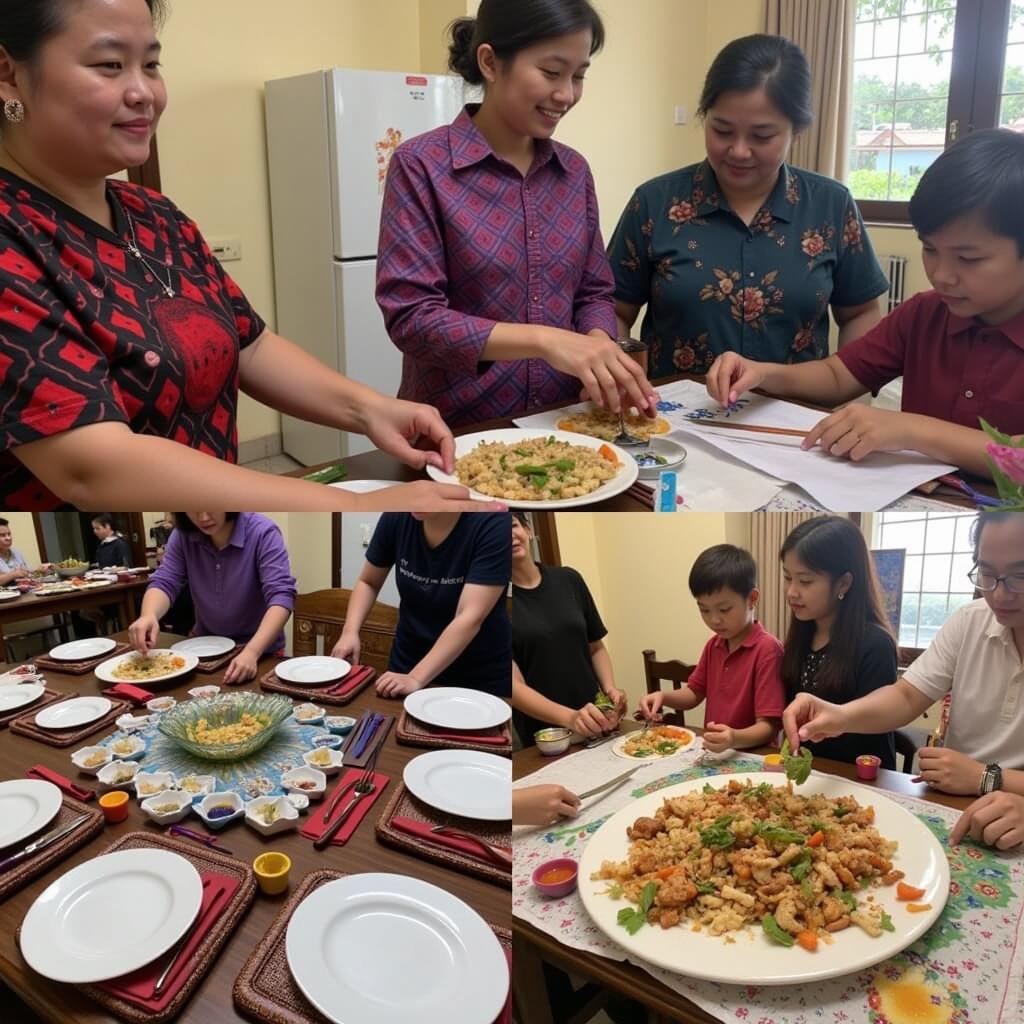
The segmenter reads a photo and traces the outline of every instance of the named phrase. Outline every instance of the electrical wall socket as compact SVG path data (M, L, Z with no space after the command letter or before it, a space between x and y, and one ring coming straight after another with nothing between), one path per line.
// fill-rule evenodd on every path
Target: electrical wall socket
M687 124L687 111L685 106L681 105L676 105L674 108L674 124L678 126Z
M237 261L242 259L240 239L234 238L212 240L209 242L210 248L214 256L221 262Z

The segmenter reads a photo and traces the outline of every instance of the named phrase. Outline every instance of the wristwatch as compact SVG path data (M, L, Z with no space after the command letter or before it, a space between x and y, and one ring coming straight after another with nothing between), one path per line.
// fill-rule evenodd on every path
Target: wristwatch
M985 768L982 778L980 790L981 796L997 790L1001 789L1002 783L1002 772L999 763L989 763Z

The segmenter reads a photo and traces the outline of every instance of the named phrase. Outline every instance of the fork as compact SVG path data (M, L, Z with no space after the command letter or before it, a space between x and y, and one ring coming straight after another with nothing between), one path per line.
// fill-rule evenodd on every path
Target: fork
M328 845L350 815L354 808L364 796L371 795L375 788L373 778L377 750L375 749L358 781L354 786L352 799L346 805L338 817L319 838L314 841L314 849L321 850Z

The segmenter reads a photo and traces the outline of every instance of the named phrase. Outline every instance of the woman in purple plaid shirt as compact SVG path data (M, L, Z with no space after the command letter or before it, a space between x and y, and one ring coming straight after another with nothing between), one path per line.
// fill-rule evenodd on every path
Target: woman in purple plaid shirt
M604 40L604 26L588 0L482 0L476 18L460 19L453 24L449 66L471 84L485 86L483 103L468 105L453 123L408 141L398 148L390 164L382 215L376 293L391 339L405 353L399 397L432 403L453 426L525 413L543 405L575 400L581 387L592 400L617 412L622 400L654 416L656 398L641 369L617 346L612 274L604 250L591 171L580 154L550 140L559 122L581 98L585 73Z

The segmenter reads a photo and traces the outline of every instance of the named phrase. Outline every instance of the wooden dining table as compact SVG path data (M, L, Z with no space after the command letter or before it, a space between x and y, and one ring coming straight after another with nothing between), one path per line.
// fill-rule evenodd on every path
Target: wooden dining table
M12 600L0 601L0 658L6 659L8 655L4 633L5 627L17 622L65 613L116 605L122 627L126 629L137 616L139 598L148 585L148 576L141 575L130 581L113 583L106 586L91 588L76 588L75 592L37 596L30 592Z
M558 1024L553 1015L544 981L543 965L547 963L580 979L600 985L624 997L638 1001L645 1007L656 1024L672 1021L681 1024L721 1024L719 1020L658 981L641 968L626 961L617 961L562 945L555 938L517 916L512 925L514 940L513 997L522 1019L530 1024ZM925 784L912 782L909 774L881 769L875 781L857 779L854 765L815 757L815 771L857 781L858 785L926 800L957 809L965 809L975 798L947 795L932 789ZM518 780L551 763L551 759L540 754L534 746L513 754L513 779ZM753 752L761 754L773 752L773 748L764 747ZM639 727L623 722L625 728Z
M428 478L427 473L412 469L393 456L379 450L375 450L343 459L347 472L345 480L385 480L400 483ZM631 512L652 512L652 505L634 494L627 491L586 506L588 511ZM511 416L456 428L452 430L455 436L487 430L513 428L515 424ZM975 507L971 499L949 488L944 488L930 495L933 499L953 506L971 509ZM683 380L691 380L704 383L704 376L689 374L679 374L653 382L657 386ZM306 467L290 472L288 476L299 477L334 464L329 462L314 466ZM529 415L565 408L566 402L530 408ZM996 492L991 484L974 480L971 485L978 491L993 496ZM734 511L753 511L738 509Z
M405 763L424 752L424 748L397 745L392 728L379 753L375 770L388 774L391 784L346 845L315 852L311 841L293 831L264 838L240 821L217 833L223 846L249 865L257 855L270 849L283 852L291 859L290 886L293 890L308 873L325 868L349 873L386 872L410 876L434 884L460 898L491 924L511 928L510 890L457 872L382 844L375 839L374 824L401 778ZM133 797L127 822L107 826L97 837L0 904L0 981L15 993L40 1019L65 1024L105 1024L116 1019L70 985L52 982L33 972L22 958L13 937L32 903L50 883L73 867L97 855L125 833L140 830L157 834L163 831L147 819ZM177 1020L197 1024L222 1024L244 1020L232 1003L232 986L246 961L265 934L287 897L268 897L258 892L253 904ZM91 789L92 778L79 775L69 759L74 748L59 749L7 731L0 729L0 779L18 779L33 765L42 764ZM69 694L95 695L108 685L91 674L77 676L46 671L47 686ZM402 708L396 701L378 698L371 686L335 713L357 716L369 709L396 715ZM187 700L187 689L202 684L220 684L226 667L212 674L192 673L162 687L147 683L145 688ZM264 657L260 662L257 679L279 662L275 657ZM156 646L164 647L183 638L162 633ZM182 823L199 831L205 831L199 818L194 816ZM227 690L258 690L255 680ZM83 741L82 745L94 743L108 733L100 732ZM395 963L395 983L401 985L401 963ZM127 640L127 633L119 633L113 639ZM452 1022L457 1021L457 1007L453 1007ZM0 1019L7 1017L0 1003Z

